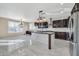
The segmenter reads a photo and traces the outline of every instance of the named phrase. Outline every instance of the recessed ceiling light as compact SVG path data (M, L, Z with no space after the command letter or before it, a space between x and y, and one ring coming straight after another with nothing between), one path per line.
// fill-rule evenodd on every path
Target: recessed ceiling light
M63 12L64 11L60 11L61 15Z
M60 5L63 5L65 3L60 3Z

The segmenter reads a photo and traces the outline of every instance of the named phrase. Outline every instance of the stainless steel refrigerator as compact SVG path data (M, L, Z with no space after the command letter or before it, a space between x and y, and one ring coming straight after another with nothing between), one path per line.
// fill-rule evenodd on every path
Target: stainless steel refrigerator
M69 45L70 51L70 55L73 56L79 56L79 3L75 3L75 4L71 12L71 15L69 21L69 26L70 30L69 32L69 36L70 44L69 42L70 47Z

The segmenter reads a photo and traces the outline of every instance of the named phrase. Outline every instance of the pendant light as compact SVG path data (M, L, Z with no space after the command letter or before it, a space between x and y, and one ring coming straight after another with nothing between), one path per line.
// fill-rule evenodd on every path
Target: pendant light
M40 23L47 22L46 18L44 17L45 13L44 14L43 10L40 10L39 12L39 16L35 22L36 23Z
M23 24L22 18L19 25L22 29L24 26L24 22Z

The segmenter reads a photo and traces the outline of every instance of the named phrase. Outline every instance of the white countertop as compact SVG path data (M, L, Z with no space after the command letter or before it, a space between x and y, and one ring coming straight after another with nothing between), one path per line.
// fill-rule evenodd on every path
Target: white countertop
M69 29L67 28L49 28L45 29L47 28L43 29L42 28L40 29L36 29L30 30L35 32L40 31L48 31L59 32L69 32Z

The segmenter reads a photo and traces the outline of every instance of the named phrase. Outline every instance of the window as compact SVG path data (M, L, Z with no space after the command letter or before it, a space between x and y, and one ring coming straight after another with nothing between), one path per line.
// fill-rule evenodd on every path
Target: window
M8 32L22 32L23 30L24 29L19 26L20 23L19 22L9 21L8 22Z

